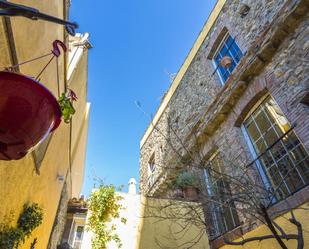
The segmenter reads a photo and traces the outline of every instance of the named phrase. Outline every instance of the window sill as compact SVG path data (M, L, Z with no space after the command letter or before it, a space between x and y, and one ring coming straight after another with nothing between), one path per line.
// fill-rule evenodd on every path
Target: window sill
M305 203L309 201L309 185L308 185L293 194L285 199L275 204L268 209L270 215L276 217L277 217L287 212L290 208L294 209ZM225 238L231 241L235 240L239 238L246 233L247 233L257 228L256 227L256 226L251 229L244 231L241 225L232 230L211 241L210 240L211 248L215 249L219 248L225 245L224 238Z
M211 248L215 249L223 246L227 243L224 242L224 238L225 238L231 241L235 240L243 235L243 230L241 226L239 226L226 233L221 235L221 236L216 238L216 239L210 241Z
M307 185L296 192L289 196L285 199L278 202L273 205L268 209L270 216L274 216L276 217L281 215L285 213L289 210L292 209L294 209L307 202L308 200L309 202L309 185Z

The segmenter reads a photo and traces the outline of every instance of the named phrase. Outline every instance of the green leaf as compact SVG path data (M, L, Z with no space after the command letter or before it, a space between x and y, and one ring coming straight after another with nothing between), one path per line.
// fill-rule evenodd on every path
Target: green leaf
M0 249L11 249L18 248L19 244L25 242L26 238L30 237L33 230L41 224L43 220L43 213L42 209L38 206L39 205L35 203L31 205L25 204L22 213L21 213L17 222L17 227L12 227L7 224L11 224L11 219L7 220L6 223L0 223Z
M64 93L62 93L58 100L59 105L61 110L63 119L65 123L69 123L71 119L72 115L74 115L76 111L75 110L73 106L71 97L66 96L66 94Z
M92 192L88 200L88 206L91 214L89 218L88 225L90 229L94 234L94 236L92 239L92 249L103 249L107 247L108 242L115 241L119 249L122 245L119 236L115 233L116 227L115 225L109 225L108 223L114 219L119 217L119 212L122 206L119 202L123 199L121 196L117 195L115 186L111 185L105 185L101 184L101 185L96 191ZM126 219L121 217L121 222L125 223Z

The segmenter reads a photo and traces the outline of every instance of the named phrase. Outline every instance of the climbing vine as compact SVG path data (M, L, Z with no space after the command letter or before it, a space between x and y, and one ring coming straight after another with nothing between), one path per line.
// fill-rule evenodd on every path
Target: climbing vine
M92 239L92 249L106 249L108 242L112 241L116 242L119 249L122 245L119 237L116 233L116 227L109 222L116 218L120 218L122 223L126 223L126 219L120 217L119 212L122 208L122 206L120 202L123 198L121 196L117 195L115 186L111 185L107 185L101 184L99 188L92 192L88 200L88 206L90 211L90 215L88 223L89 229L94 232L94 236Z
M17 249L20 244L25 242L25 240L31 236L32 231L42 223L43 219L43 212L41 208L35 202L31 205L25 204L17 222L17 226L15 227L10 226L14 218L14 214L12 213L8 216L6 218L4 223L0 223L0 249Z

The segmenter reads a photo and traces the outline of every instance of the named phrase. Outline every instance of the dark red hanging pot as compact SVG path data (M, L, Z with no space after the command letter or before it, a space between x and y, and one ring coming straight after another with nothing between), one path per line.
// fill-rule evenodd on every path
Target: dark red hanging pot
M50 133L58 127L61 121L61 109L56 99L50 91L44 86L31 78L27 77L23 75L10 72L0 72L0 160L18 160L24 156Z

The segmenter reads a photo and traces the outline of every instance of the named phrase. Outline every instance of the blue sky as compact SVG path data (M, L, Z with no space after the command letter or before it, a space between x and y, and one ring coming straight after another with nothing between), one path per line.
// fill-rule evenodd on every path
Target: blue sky
M150 120L136 107L135 101L139 101L146 112L153 115L159 105L163 93L168 89L170 82L168 73L176 73L187 55L216 1L212 0L89 0L72 0L70 19L79 23L80 27L78 32L89 32L93 48L89 53L88 99L91 103L91 110L86 165L83 193L88 195L93 185L93 174L97 175L109 183L117 185L124 185L126 190L129 177L135 177L138 181L139 173L139 142Z

